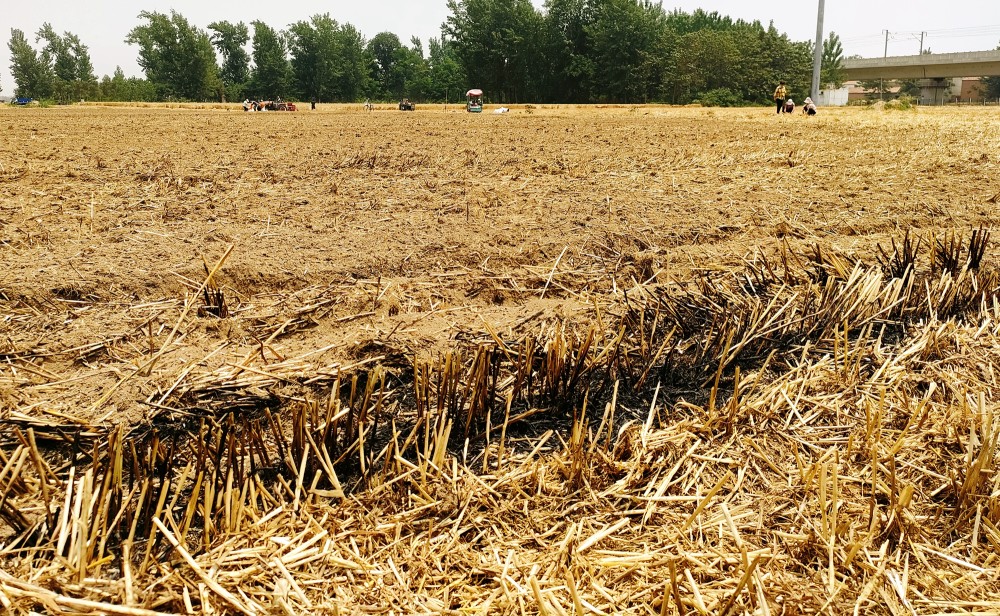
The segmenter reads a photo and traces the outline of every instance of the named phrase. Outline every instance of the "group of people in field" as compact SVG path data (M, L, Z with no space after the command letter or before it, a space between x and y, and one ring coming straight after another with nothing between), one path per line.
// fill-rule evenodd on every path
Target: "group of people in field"
M795 109L795 101L788 95L786 81L780 81L774 92L773 96L776 106L776 113L793 113ZM273 104L282 102L280 96L274 101L261 101L246 99L242 102L244 111L261 111L269 109ZM813 116L817 113L816 106L810 97L806 97L801 111L806 115ZM400 109L408 108L412 105L407 98L400 101ZM364 104L364 109L369 112L375 107L367 99ZM315 100L312 104L312 108L315 109Z
M243 111L265 111L277 109L277 106L283 102L280 96L272 101L259 101L255 99L245 99L243 102Z
M776 113L793 113L795 109L795 102L788 94L785 81L781 81L775 90L773 97L776 104ZM816 106L810 97L807 97L804 102L802 110L805 115L813 116L816 115Z

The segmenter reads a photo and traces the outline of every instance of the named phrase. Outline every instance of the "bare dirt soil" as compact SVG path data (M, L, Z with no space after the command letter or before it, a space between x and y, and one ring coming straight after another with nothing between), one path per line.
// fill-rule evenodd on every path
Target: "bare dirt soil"
M5 136L0 169L0 286L6 306L20 309L3 323L0 353L44 357L37 374L23 375L3 388L6 408L47 406L90 421L93 397L120 377L115 373L160 347L176 321L181 300L205 278L203 258L212 266L230 243L235 246L217 278L239 323L203 318L180 351L162 361L186 362L226 341L235 357L259 342L248 321L265 331L279 326L296 302L328 301L329 310L317 326L282 339L274 350L287 357L321 348L340 360L368 342L389 336L414 351L429 351L464 331L524 325L535 314L568 313L602 302L647 279L684 280L699 270L732 267L756 250L772 251L783 241L864 254L906 229L972 228L996 219L998 126L993 109L921 110L917 113L829 109L816 118L773 116L762 111L644 108L524 109L498 116L429 109L410 114L342 107L314 112L248 114L239 111L76 107L65 109L0 109ZM135 402L163 383L134 378L113 401L115 413L128 422L142 415ZM45 374L73 374L73 385L55 397L32 389L53 379Z
M357 105L287 113L245 113L234 108L99 107L0 109L0 422L17 432L0 439L0 555L0 604L20 614L39 609L100 613L113 603L133 610L304 613L769 613L994 609L1000 604L996 559L983 552L1000 545L996 416L997 308L982 279L919 257L930 282L884 282L880 271L849 273L854 259L871 264L911 238L949 238L996 226L1000 196L1000 124L997 108L824 109L814 118L748 110L648 107L518 107L503 116L428 105L409 114ZM486 412L485 443L438 449L444 419L413 453L406 429L377 402L381 453L366 451L364 418L343 456L359 460L346 501L322 442L287 460L276 481L227 477L220 460L237 446L183 418L219 416L224 408L306 409L311 430L342 396L365 418L375 383L402 393L391 412L422 411L432 390L443 410L450 353L492 345L490 402L452 396L458 406ZM590 431L574 420L510 446L490 435L501 420L487 416L520 396L497 362L563 377L539 386L554 401L593 366L642 365L650 366L626 388L594 386ZM713 335L727 313L751 314L746 336L703 344L726 359L733 340L758 353L751 362L721 362L716 378L657 383L649 370L674 361ZM809 293L825 298L843 284L837 315L791 353L763 314ZM657 327L688 308L713 312L704 334ZM822 264L814 281L768 270L791 254ZM127 442L157 418L169 417L173 436L128 451ZM104 533L120 500L126 528L107 544L82 521L90 509ZM739 280L751 263L740 293L697 284L725 272ZM209 444L170 467L180 433ZM513 357L532 334L545 344L538 363ZM215 451L213 492L198 496L207 452ZM384 365L395 381L375 372L347 387L338 375ZM132 460L132 492L112 470L115 458ZM972 289L960 308L937 301L963 284ZM514 409L529 415L542 405L529 396ZM797 331L805 317L781 320L781 332ZM418 360L430 362L439 381L420 376ZM47 560L24 555L30 545L46 546ZM478 391L468 353L466 391ZM766 307L738 312L758 294ZM931 312L907 322L925 299ZM989 243L986 264L996 270L995 246ZM672 293L699 292L673 305ZM381 475L366 475L382 455Z

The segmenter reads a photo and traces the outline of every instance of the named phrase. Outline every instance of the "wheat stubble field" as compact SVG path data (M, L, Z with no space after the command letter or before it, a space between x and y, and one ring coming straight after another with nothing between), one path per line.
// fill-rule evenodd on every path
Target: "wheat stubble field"
M1000 249L991 234L1000 195L1000 122L996 109L824 110L816 117L776 117L766 110L528 107L497 116L424 105L413 114L342 106L310 112L248 114L230 108L76 107L0 110L0 603L7 613L484 614L996 613L1000 608L1000 414L997 379L1000 345Z

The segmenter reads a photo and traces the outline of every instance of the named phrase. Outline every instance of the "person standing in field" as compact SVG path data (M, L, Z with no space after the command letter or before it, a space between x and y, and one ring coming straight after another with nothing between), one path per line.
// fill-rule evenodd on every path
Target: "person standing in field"
M776 113L781 114L784 110L785 101L787 94L786 85L784 81L781 81L775 90L773 97L776 104Z

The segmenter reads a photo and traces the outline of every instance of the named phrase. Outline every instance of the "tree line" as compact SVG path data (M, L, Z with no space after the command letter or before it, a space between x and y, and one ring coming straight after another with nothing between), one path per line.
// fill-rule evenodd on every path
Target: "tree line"
M22 31L12 28L9 43L16 95L66 102L78 100L230 100L282 97L293 100L331 102L410 99L420 102L459 101L468 87L482 88L493 102L635 103L662 102L678 104L739 105L768 103L777 81L785 80L791 93L803 98L808 94L812 68L812 42L792 40L769 24L736 20L716 12L669 10L649 0L548 0L540 10L528 0L448 0L449 13L438 37L429 39L426 51L417 37L404 44L394 33L382 32L367 40L356 27L320 13L279 30L261 21L243 22L216 21L201 29L176 12L143 11L124 42L136 48L144 78L126 77L119 67L113 76L95 77L87 46L69 31L58 35L47 22L35 34L34 47ZM842 47L832 32L823 45L823 82L839 84Z
M444 28L457 50L462 68L488 91L505 101L641 103L645 102L690 103L729 105L769 103L775 86L784 79L790 92L802 97L808 94L812 70L812 42L794 41L773 26L733 19L715 12L664 10L662 4L643 0L547 0L544 11L536 11L529 0L449 0L449 13ZM838 83L842 49L834 33L824 46L825 81Z

